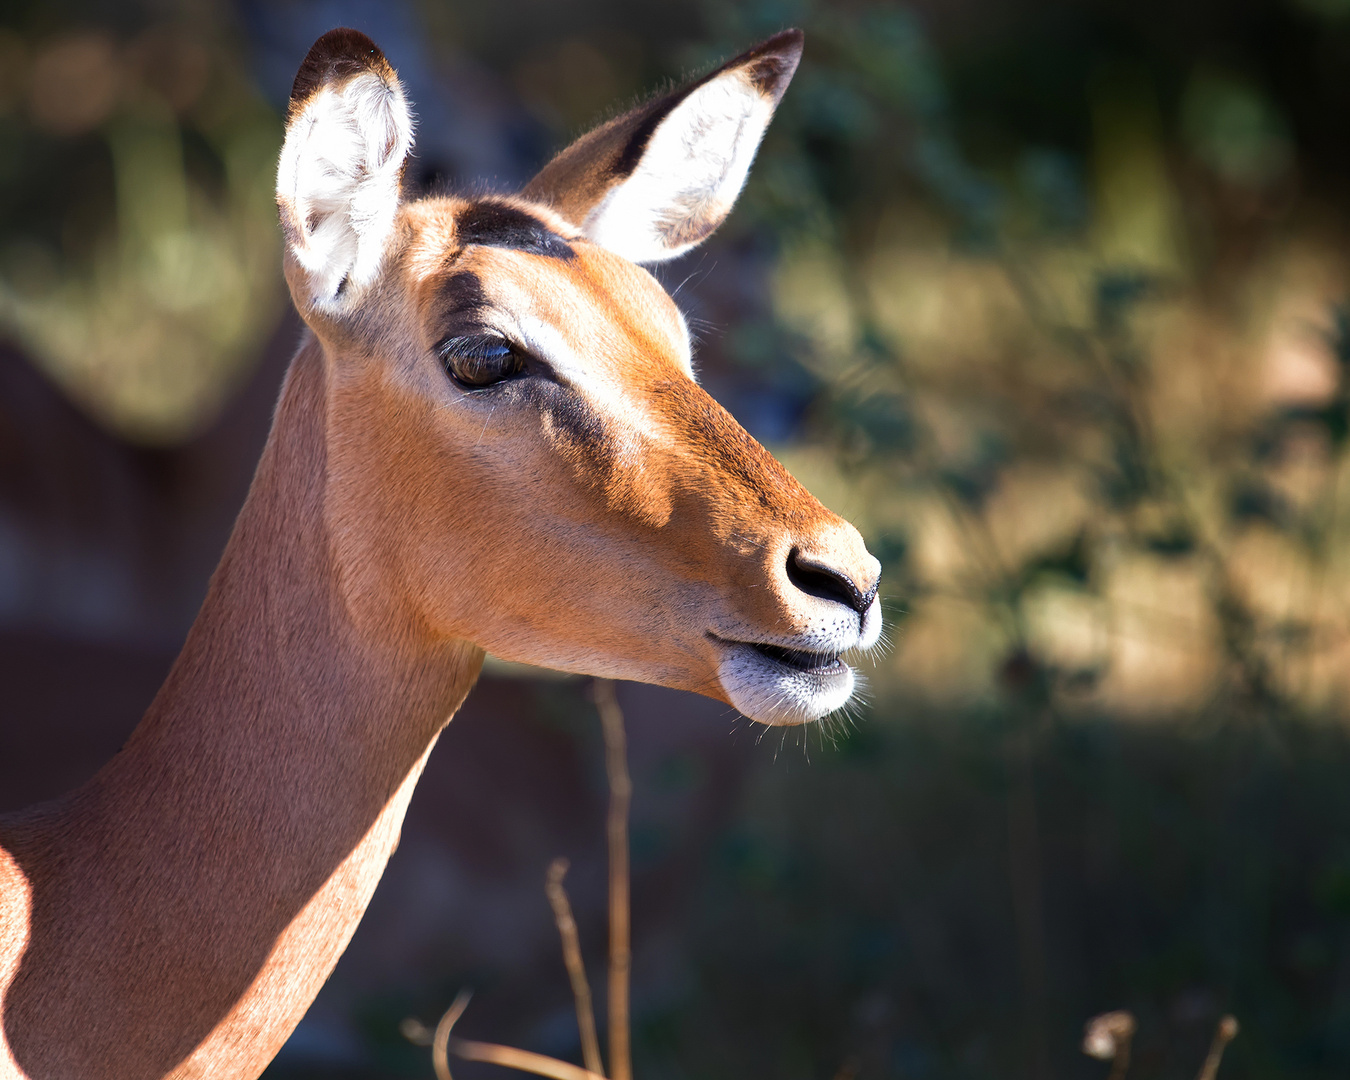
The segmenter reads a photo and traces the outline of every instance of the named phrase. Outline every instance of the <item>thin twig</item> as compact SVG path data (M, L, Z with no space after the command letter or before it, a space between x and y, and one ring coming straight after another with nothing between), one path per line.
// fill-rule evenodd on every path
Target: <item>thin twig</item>
M608 1011L612 1080L632 1080L629 1020L630 941L628 819L633 786L627 769L624 721L611 680L595 680L595 701L601 718L606 750L606 768L611 795L608 818L610 947ZM431 1040L433 1064L438 1080L451 1080L447 1055L452 1052L461 1059L500 1065L557 1080L604 1080L590 993L582 961L575 920L562 882L569 866L566 859L556 859L550 867L545 885L562 941L565 962L574 990L586 1068L543 1055L497 1044L452 1038L450 1032L466 1008L472 992L462 991L439 1021ZM405 1021L403 1034L417 1043L424 1037L424 1028Z
M1219 1022L1206 1059L1199 1074L1198 1080L1215 1080L1226 1045L1239 1033L1239 1024L1233 1015L1225 1015Z
M544 1055L502 1045L455 1038L450 1041L450 1048L460 1059L494 1064L559 1080L606 1080L603 1076L581 1067Z
M592 1073L603 1076L604 1068L600 1052L590 989L580 948L578 931L568 897L563 882L570 865L566 858L556 858L549 868L546 880L546 894L553 910L561 941L564 961L569 977L574 998L585 1066Z
M544 1055L501 1045L452 1037L451 1030L468 1005L472 992L466 989L459 993L438 1023L432 1035L416 1019L406 1019L399 1027L406 1038L418 1045L431 1045L433 1066L438 1080L452 1080L448 1064L449 1052L464 1060L495 1064L558 1080L606 1080L602 1074Z
M472 994L471 990L465 989L460 991L437 1025L432 1040L432 1056L433 1066L438 1080L452 1080L448 1064L447 1047L450 1037L450 1031L466 1009Z
M613 1080L632 1080L630 1037L629 985L631 964L628 823L632 786L627 767L624 720L611 679L595 679L594 698L602 723L606 752L606 764L610 793L607 833L609 853L609 916L608 1029L610 1053L610 1074Z

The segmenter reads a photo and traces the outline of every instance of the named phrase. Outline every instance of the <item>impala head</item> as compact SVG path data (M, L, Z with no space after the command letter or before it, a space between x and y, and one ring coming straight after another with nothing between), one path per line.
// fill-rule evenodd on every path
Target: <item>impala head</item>
M395 74L373 42L353 30L336 30L317 41L296 77L277 183L288 279L295 304L322 345L327 373L327 513L343 595L355 613L399 605L426 633L471 641L506 659L693 690L727 701L758 722L786 725L821 718L850 699L855 677L841 655L873 645L879 635L878 566L854 528L825 509L697 385L686 326L670 296L640 264L670 259L700 243L728 214L801 51L799 32L779 34L703 79L601 126L561 153L516 197L402 199L399 180L412 144L413 121Z

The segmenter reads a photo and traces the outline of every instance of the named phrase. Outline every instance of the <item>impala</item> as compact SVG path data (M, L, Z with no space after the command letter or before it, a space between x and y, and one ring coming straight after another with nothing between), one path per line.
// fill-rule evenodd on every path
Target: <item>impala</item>
M400 180L412 143L412 117L396 76L375 44L353 30L333 30L315 43L295 79L277 177L287 284L308 329L289 371L256 476L201 609L166 683L121 752L81 789L0 821L0 1077L57 1080L257 1077L286 1040L344 950L392 853L412 790L437 736L473 685L485 653L566 671L655 683L713 696L766 725L811 722L845 704L855 679L842 654L871 646L879 635L878 566L852 527L826 510L696 384L681 312L643 265L673 258L700 242L727 216L802 49L799 31L780 33L698 81L608 122L561 152L517 197L403 199Z

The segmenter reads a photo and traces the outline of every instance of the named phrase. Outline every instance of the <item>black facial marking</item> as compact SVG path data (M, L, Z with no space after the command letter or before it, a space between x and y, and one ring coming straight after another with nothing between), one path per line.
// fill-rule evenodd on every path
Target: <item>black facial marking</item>
M472 317L480 314L488 308L489 304L477 274L469 271L458 271L448 276L440 286L439 295L442 301L442 308L446 315Z
M450 274L441 282L437 291L436 324L433 329L438 347L450 338L481 333L484 328L484 318L490 307L478 275L470 271L457 271Z
M570 244L531 213L502 203L485 201L470 205L455 218L456 237L460 244L502 247L531 254L569 260L575 256Z
M566 433L570 441L580 447L596 448L608 446L608 441L605 426L599 415L577 394L571 392L553 396L546 407L556 427Z

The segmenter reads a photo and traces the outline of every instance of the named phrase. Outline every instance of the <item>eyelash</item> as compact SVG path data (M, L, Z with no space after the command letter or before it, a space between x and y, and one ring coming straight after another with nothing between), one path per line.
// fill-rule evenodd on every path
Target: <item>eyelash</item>
M437 352L448 375L460 385L471 390L484 389L523 375L526 371L526 353L505 338L492 333L447 339L437 346Z

